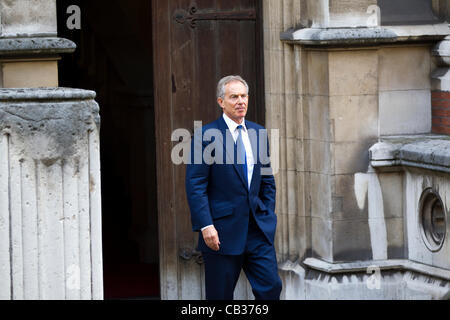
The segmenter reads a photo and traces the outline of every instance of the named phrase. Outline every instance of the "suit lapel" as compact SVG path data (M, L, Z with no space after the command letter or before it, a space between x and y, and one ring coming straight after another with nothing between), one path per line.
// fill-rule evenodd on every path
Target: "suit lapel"
M222 116L218 119L219 129L222 133L222 137L224 137L223 146L225 150L224 155L226 154L226 164L232 163L235 170L244 185L246 190L248 190L248 181L245 181L245 177L244 177L240 168L236 161L237 148L232 135L225 121Z

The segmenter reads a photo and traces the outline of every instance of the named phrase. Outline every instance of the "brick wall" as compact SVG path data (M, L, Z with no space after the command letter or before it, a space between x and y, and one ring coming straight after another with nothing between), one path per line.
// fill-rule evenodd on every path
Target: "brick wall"
M438 134L450 134L450 92L440 91L432 91L432 132Z

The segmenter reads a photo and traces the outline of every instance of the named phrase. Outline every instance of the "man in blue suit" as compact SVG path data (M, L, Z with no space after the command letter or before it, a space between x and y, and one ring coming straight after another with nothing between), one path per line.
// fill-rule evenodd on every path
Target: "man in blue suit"
M232 300L235 287L241 271L244 271L251 285L255 298L259 300L279 300L282 285L278 272L274 243L277 220L275 212L276 187L268 156L267 131L258 124L245 120L249 98L249 87L245 80L238 76L228 76L219 81L217 92L217 102L224 112L220 118L196 131L191 146L191 163L187 165L186 178L186 191L191 214L193 232L200 232L198 247L202 253L205 263L205 276L206 300Z

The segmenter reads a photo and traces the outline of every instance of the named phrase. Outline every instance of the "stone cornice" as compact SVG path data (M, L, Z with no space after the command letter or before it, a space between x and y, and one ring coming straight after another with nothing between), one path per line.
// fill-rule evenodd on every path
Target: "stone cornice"
M64 100L94 100L97 94L93 91L79 89L67 88L58 87L60 88L47 88L7 89L0 89L0 102L10 102L33 101L48 101L55 100L59 101Z
M353 273L358 272L362 272L366 273L370 270L374 271L374 267L380 270L391 270L410 271L420 273L429 276L446 280L450 280L450 271L445 269L427 265L409 260L405 259L381 260L361 261L341 263L331 263L315 258L306 258L304 264L313 269L332 274Z
M26 56L47 55L51 55L63 53L71 53L75 51L76 47L75 43L67 39L55 37L23 37L18 38L0 38L0 57L11 56Z
M413 167L442 172L450 173L450 136L427 134L425 135L399 136L382 137L380 141L369 149L369 157L371 166L375 168L400 166Z
M287 43L296 44L306 46L347 46L376 45L397 43L406 42L412 42L435 41L444 39L450 32L449 24L439 24L435 25L409 26L395 26L377 27L369 28L365 27L355 28L304 28L295 30L293 29L280 33L280 40Z
M295 44L322 46L330 45L359 44L365 44L387 42L395 42L397 38L396 34L384 28L331 28L325 29L311 28L299 29L301 30L283 32L280 36L281 40L287 42Z
M60 158L55 154L66 155L76 151L76 139L100 126L99 106L94 99L95 92L86 90L67 88L28 88L24 89L0 89L0 134L7 134L12 135L23 142L23 148L28 150L26 154L35 159L41 159L42 154L47 155L43 158ZM43 150L35 148L27 143L36 134L52 136L55 140L55 147Z

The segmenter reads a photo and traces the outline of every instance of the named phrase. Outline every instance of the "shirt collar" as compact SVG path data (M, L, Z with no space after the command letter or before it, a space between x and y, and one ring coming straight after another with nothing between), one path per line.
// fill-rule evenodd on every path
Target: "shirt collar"
M231 132L234 133L236 129L239 125L225 114L224 112L223 115L224 120L228 127ZM247 129L245 123L245 117L244 119L241 125L242 125L244 131L248 130Z

